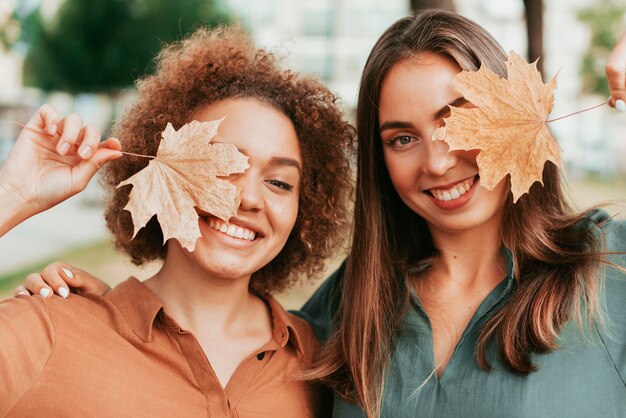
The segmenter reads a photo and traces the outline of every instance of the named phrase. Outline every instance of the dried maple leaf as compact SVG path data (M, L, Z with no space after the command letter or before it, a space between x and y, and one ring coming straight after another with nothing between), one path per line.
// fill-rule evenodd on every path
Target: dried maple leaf
M434 132L433 139L444 139L452 150L480 149L477 161L482 186L490 191L509 173L514 203L522 195L528 192L532 184L536 181L542 182L543 167L548 160L560 167L560 148L552 136L546 124L548 114L552 109L554 101L553 91L556 87L556 76L547 84L543 83L535 63L529 64L512 50L506 63L508 75L507 79L503 79L487 68L483 66L477 72L461 72L454 78L454 86L475 108L451 107L451 114L445 121L445 126Z
M222 143L209 144L222 120L208 122L193 121L183 126L177 132L169 122L162 134L162 139L155 158L143 169L117 186L132 185L129 201L125 209L131 212L134 228L134 236L156 214L164 236L164 242L171 238L177 239L185 249L193 251L197 240L201 235L194 206L225 221L237 213L240 200L237 188L227 180L218 179L218 176L228 176L234 173L242 173L248 166L247 157L240 153L234 145Z

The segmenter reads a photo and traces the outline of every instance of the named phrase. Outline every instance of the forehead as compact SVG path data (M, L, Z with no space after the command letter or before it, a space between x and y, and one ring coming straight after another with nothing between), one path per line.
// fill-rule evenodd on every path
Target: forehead
M379 115L381 121L394 115L394 119L399 118L410 119L410 115L416 111L428 111L432 109L437 109L459 96L453 85L453 78L461 71L459 66L451 59L442 55L430 53L424 53L399 62L392 67L384 78L380 92Z
M219 127L215 141L233 144L243 151L252 159L267 159L277 156L289 157L301 161L300 146L294 126L289 118L271 105L254 98L239 98L235 99L229 99L211 104L195 114L193 120L208 121L224 118Z

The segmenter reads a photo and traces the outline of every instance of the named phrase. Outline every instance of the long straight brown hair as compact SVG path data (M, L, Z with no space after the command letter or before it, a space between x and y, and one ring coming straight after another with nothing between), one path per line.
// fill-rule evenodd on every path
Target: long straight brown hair
M341 283L342 295L335 316L334 330L316 371L341 397L360 406L369 418L380 416L385 370L394 351L399 324L409 305L409 290L406 280L408 269L419 265L437 254L425 221L402 202L392 184L383 159L382 142L379 135L378 106L382 82L391 68L397 63L426 52L444 55L454 60L462 70L475 71L483 65L506 78L506 56L499 44L480 26L456 14L442 11L428 11L413 17L407 17L396 22L380 37L369 56L361 79L357 112L358 151L356 196L352 248ZM563 324L570 319L594 318L598 311L598 255L591 232L576 225L586 215L573 212L563 195L559 170L549 163L543 172L543 187L537 184L515 204L508 198L502 228L502 244L512 251L516 270L517 288L508 303L482 329L477 350L477 361L482 368L489 369L490 363L485 354L490 339L497 342L502 363L515 373L529 373L535 370L530 357L532 352L543 353L557 348L557 335Z

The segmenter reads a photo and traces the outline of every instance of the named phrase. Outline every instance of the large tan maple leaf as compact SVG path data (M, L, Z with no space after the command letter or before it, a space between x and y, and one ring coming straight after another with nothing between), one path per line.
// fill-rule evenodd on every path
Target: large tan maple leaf
M451 150L463 150L480 149L477 162L482 186L491 191L509 173L511 189L515 203L521 195L528 192L532 184L537 181L542 182L542 171L547 160L561 166L560 148L549 131L546 122L554 103L553 91L556 87L556 76L547 84L543 83L535 63L529 64L512 50L506 63L508 75L507 79L503 79L484 66L474 72L461 72L454 78L454 86L475 108L451 107L451 115L444 119L446 125L434 132L433 139L442 139L448 143Z
M240 153L234 145L223 143L210 144L222 120L208 122L193 121L182 126L177 132L169 122L164 132L155 157L146 167L117 186L132 185L129 201L124 209L130 211L134 226L134 236L156 214L164 236L164 242L171 238L177 239L185 249L193 252L197 240L201 235L198 222L199 218L194 206L225 221L236 214L240 201L238 189L228 181L217 178L243 172L248 166L247 157Z

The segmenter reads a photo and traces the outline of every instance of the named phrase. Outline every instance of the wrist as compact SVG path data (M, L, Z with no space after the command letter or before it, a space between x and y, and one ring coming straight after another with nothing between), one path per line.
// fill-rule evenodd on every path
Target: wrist
M33 200L27 198L18 190L7 182L2 180L2 177L0 173L0 201L2 204L0 208L0 236L18 224L36 213L36 212L33 208Z

